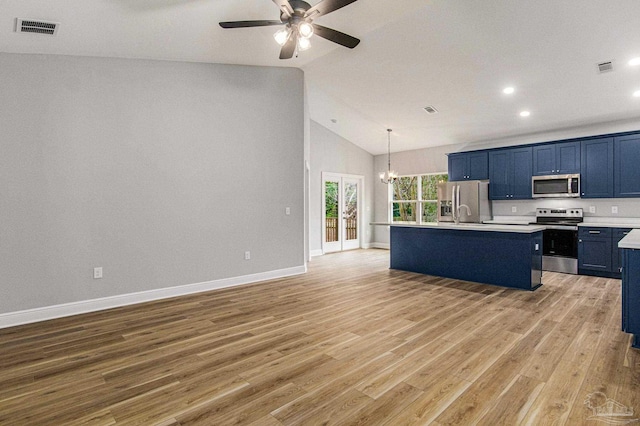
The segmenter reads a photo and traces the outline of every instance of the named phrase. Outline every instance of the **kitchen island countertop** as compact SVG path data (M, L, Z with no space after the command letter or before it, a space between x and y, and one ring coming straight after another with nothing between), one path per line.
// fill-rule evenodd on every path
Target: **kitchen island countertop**
M640 249L640 229L635 229L627 235L618 243L618 248L625 249Z
M408 227L421 228L442 229L468 231L506 232L523 233L533 233L544 230L546 226L540 225L526 225L520 224L516 225L506 224L495 224L465 223L457 224L449 222L432 222L419 224L413 223L393 222L395 223L373 222L370 225L383 225L395 227Z

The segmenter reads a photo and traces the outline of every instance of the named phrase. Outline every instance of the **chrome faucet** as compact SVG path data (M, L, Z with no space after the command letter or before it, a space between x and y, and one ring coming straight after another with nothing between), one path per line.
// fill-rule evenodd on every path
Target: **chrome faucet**
M469 206L465 204L459 204L457 207L456 224L459 224L460 220L460 210L462 207L466 208L467 214L469 216L473 215Z

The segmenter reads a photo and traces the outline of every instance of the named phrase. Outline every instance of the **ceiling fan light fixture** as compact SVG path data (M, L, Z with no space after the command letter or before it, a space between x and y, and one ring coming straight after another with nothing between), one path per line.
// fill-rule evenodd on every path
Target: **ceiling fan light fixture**
M275 41L281 46L283 46L289 38L290 34L290 29L288 28L283 28L275 33L274 36Z
M310 23L306 22L301 22L298 26L298 31L299 35L303 38L309 38L313 35L314 31L313 27Z
M300 37L299 37L297 41L298 45L298 49L299 51L303 51L308 49L311 47L311 43L309 39L310 38Z

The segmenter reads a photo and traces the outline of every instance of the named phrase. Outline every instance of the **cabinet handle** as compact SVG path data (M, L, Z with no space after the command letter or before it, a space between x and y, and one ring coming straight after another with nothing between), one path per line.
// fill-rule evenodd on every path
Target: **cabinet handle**
M580 239L577 241L580 243L582 243L582 240Z
M589 234L599 234L602 232L600 231L595 231L591 230L590 229Z
M583 191L581 195L584 196L585 194Z

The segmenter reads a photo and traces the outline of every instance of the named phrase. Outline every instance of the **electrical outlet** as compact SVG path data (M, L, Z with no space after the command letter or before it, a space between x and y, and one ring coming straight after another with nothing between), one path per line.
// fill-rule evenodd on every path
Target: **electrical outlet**
M246 260L250 260L251 256L250 251L245 251L244 259Z
M594 206L589 206L589 213L596 213L596 207Z
M614 214L618 214L618 206L612 206L611 209L611 213Z
M511 208L511 212L514 213L518 212L517 211L517 207L516 206L512 206Z
M99 279L103 278L103 268L101 267L95 267L93 270L93 278L95 279Z
M285 213L286 215L290 215L291 211L290 207L286 207L285 209Z

